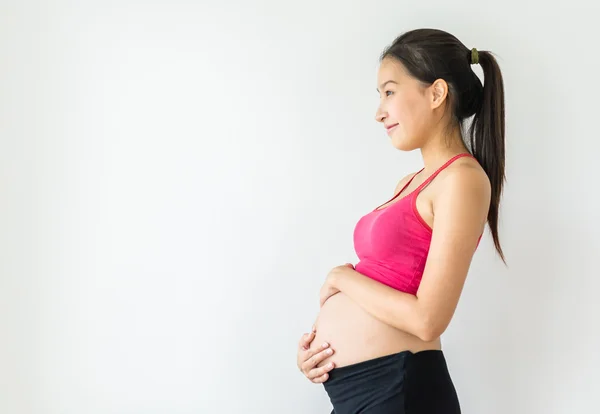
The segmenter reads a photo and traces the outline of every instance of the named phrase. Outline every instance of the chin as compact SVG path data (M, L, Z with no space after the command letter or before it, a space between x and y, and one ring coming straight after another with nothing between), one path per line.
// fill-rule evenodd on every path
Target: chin
M405 139L400 139L392 137L391 141L393 146L397 149L403 151L412 151L420 148L420 147L416 141L408 139L404 138Z

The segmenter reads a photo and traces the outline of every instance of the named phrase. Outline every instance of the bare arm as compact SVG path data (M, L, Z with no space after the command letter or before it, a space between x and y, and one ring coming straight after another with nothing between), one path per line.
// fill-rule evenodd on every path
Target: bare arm
M414 335L425 341L435 340L443 333L451 321L460 297L478 240L486 221L490 199L490 185L486 177L478 170L470 167L455 171L445 178L443 189L436 197L433 206L435 220L430 249L421 283L416 295L407 294L382 284L369 278L350 268L342 268L332 276L332 285L347 295L370 314L387 324Z

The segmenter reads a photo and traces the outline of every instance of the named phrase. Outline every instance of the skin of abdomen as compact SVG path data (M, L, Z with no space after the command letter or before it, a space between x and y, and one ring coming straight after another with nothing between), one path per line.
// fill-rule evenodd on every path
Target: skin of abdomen
M328 299L321 308L315 324L316 328L316 335L311 345L311 349L318 349L326 341L334 351L333 355L321 362L318 366L323 366L330 361L334 362L336 368L407 350L414 352L427 349L440 349L440 342L439 338L431 342L425 342L413 335L399 330L380 321L368 313L343 293L339 292Z

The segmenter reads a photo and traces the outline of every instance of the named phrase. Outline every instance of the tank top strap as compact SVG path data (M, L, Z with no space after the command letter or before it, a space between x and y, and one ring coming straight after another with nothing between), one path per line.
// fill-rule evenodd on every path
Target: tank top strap
M412 176L408 181L397 194L396 196L400 195L411 183L417 175L421 173L424 169L424 168L412 175ZM392 199L393 201L393 198Z
M414 194L416 195L426 186L442 171L446 168L456 160L463 157L467 156L476 159L469 153L460 153L451 158L447 161L432 174L420 185L415 189Z
M376 211L382 207L383 206L389 203L401 195L404 191L410 184L417 175L422 172L424 168L417 172L413 174L413 175L401 189L401 190L396 193L392 198L375 208L374 211Z

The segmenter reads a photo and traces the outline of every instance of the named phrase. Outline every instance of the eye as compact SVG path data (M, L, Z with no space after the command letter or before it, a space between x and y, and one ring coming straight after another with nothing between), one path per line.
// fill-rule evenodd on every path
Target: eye
M390 91L386 91L385 94L387 96L391 96L388 94L392 94L394 92Z

